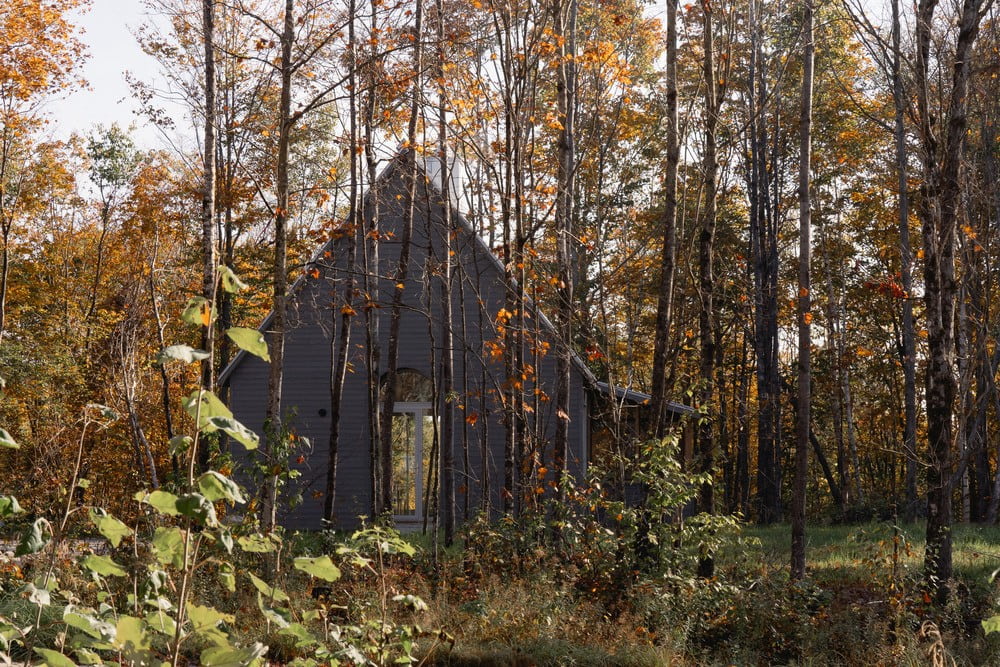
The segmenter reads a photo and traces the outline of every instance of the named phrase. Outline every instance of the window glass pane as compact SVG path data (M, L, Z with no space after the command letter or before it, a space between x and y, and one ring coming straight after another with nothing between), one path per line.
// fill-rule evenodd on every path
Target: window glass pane
M429 378L416 371L408 369L400 369L397 373L395 400L399 402L426 403L432 401L432 384Z
M407 413L397 413L392 416L392 449L393 477L392 481L393 513L398 516L416 516L417 509L416 502L418 491L416 473L416 445L414 415Z

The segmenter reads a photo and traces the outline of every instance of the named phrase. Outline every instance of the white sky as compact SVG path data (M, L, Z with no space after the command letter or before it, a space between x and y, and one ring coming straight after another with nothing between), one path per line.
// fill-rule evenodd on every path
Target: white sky
M149 148L163 147L166 143L156 128L150 126L146 120L136 115L137 104L132 97L124 76L126 69L144 82L155 82L160 78L157 63L141 51L132 32L148 19L142 0L93 0L90 10L71 17L71 21L83 29L81 39L88 45L89 57L81 73L89 81L89 88L76 91L64 98L52 100L47 107L52 135L57 138L66 138L73 132L87 134L98 124L109 125L116 122L124 127L134 124L133 138L140 147ZM884 0L862 0L872 17L879 17L883 10ZM647 7L647 14L660 15L661 2ZM177 118L179 127L186 126L182 118ZM184 112L177 106L178 115Z
M89 83L89 89L78 90L66 97L51 101L46 108L51 120L52 135L57 138L66 138L73 132L87 134L98 124L109 125L116 122L124 127L135 124L133 139L142 147L151 148L163 146L159 132L136 114L137 105L130 93L124 74L127 69L142 80L152 81L158 78L158 67L155 61L141 51L132 33L146 19L144 6L137 0L94 0L89 11L71 16L70 20L84 31L80 38L88 47L89 57L81 72Z

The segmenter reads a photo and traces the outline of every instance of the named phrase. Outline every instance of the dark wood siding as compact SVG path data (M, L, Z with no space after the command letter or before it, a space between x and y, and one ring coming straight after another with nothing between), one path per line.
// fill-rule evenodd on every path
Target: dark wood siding
M453 289L455 384L459 391L454 430L456 434L455 473L459 519L467 503L471 514L483 506L482 456L488 457L489 507L499 508L503 474L505 427L497 394L504 381L504 367L484 354L484 342L496 337L495 315L503 306L506 287L500 266L461 218L454 235L456 271ZM295 285L290 303L291 326L286 339L283 406L291 430L309 440L310 446L292 454L291 466L302 473L291 494L301 494L302 502L292 509L283 501L281 522L290 528L320 529L327 462L330 422L331 327L338 310L332 307L346 271L344 240L329 242L317 256L318 278L303 278ZM418 191L409 281L405 285L398 366L431 376L432 325L434 329L435 358L439 357L440 287L427 260L433 256L427 225L440 223L442 211L439 193L425 183ZM359 515L367 514L370 503L369 405L364 366L364 320L359 302L353 322L350 359L354 370L347 375L342 409L336 509L338 527L356 527ZM366 196L366 210L371 214L374 192L379 193L379 230L396 234L393 239L380 242L379 299L380 346L387 347L391 298L396 285L384 277L392 274L398 261L406 192L397 159L382 177L378 188ZM260 434L266 406L267 366L258 359L244 355L237 359L225 379L231 387L231 407L237 419ZM571 384L570 472L580 479L586 472L588 413L583 370L574 364ZM555 356L540 358L536 385L554 399ZM538 431L546 441L553 434L554 401L541 401L535 416ZM541 339L551 339L551 326L534 312L529 321Z

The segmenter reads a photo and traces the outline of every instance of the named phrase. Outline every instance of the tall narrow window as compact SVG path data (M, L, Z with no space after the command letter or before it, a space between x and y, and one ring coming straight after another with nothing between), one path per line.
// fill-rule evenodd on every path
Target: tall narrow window
M425 490L428 483L435 427L432 411L432 387L430 379L414 370L402 369L397 372L396 399L392 421L392 503L393 513L398 522L417 521L424 515Z

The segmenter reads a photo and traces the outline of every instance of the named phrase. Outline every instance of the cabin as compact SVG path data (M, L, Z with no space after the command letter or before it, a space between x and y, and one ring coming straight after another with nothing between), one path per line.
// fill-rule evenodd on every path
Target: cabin
M363 197L363 221L378 220L377 267L349 259L351 242L358 249L365 239L347 231L324 244L289 291L282 400L287 425L309 449L292 454L290 465L299 475L287 491L299 499L298 504L280 503L279 521L288 528L304 530L325 528L324 511L331 428L331 367L342 310L353 311L340 416L333 528L353 528L372 511L373 446L370 430L373 397L382 395L393 295L402 289L395 399L391 426L392 460L392 513L400 529L422 526L438 503L431 500L431 489L439 488L434 461L442 427L443 401L453 402L455 516L459 522L482 511L496 515L510 498L510 478L519 475L532 480L552 469L552 442L557 417L555 405L556 333L550 321L529 301L522 320L504 309L510 285L501 262L457 208L443 199L434 162L397 155ZM581 359L574 356L571 368L567 471L582 481L592 455L592 437L603 432L598 417L609 401L621 401L631 415L642 402L637 392L620 394L597 382ZM239 421L262 436L267 400L268 364L242 352L220 374L219 384L228 387L231 410ZM443 350L440 266L445 253L444 206L451 206L450 255L452 265L450 330L454 363L453 396L442 396L435 383ZM503 329L519 323L523 363L517 387L522 403L518 428L521 471L506 466L512 447L510 410L503 407L511 389L502 352ZM408 276L402 283L395 280L409 204L409 178L416 171ZM379 390L369 387L369 345L377 345L382 370ZM344 282L353 279L357 288L350 303L344 299ZM690 409L671 403L677 416ZM271 317L260 326L266 334Z

